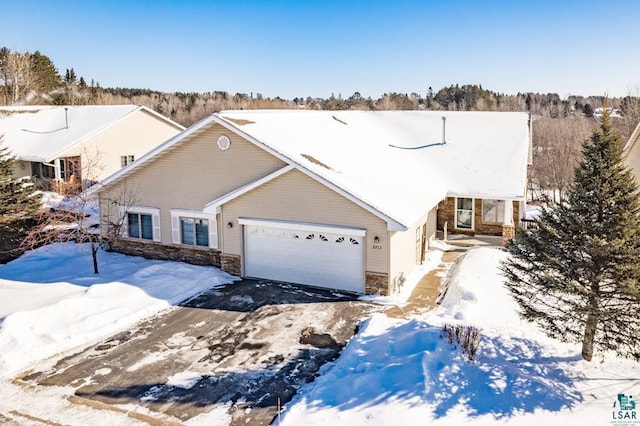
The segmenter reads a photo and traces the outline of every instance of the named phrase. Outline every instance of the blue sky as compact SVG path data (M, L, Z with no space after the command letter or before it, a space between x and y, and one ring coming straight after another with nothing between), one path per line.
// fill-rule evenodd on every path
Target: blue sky
M0 44L17 51L40 51L50 57L62 72L73 66L77 74L100 82L101 86L146 88L165 91L209 91L220 90L285 97L328 97L333 93L347 98L356 91L375 98L386 92L425 93L429 85L435 90L453 84L482 84L484 88L503 93L531 91L545 93L622 96L640 89L640 1L579 1L429 1L284 1L166 1L162 0L110 1L37 1L21 0L3 2Z

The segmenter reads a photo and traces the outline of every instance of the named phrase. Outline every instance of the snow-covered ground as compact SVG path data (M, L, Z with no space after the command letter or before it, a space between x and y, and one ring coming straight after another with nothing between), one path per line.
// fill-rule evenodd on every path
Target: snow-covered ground
M93 343L127 328L138 321L212 287L233 281L233 277L215 268L194 266L182 263L150 260L113 253L99 252L98 257L100 274L93 274L90 250L86 244L59 243L28 252L18 259L0 267L0 378L10 377L36 363L40 366L50 357Z
M426 315L405 320L392 319L378 313L366 322L335 363L327 365L318 379L301 390L282 414L282 425L391 425L439 424L446 425L475 424L564 425L610 424L614 404L619 393L634 395L640 393L640 364L617 358L610 354L590 363L581 360L580 346L560 343L545 336L532 324L521 321L516 312L517 308L504 286L498 271L499 262L508 255L503 251L493 248L476 248L469 251L452 275L450 289L441 306ZM481 328L482 338L479 354L475 361L468 361L465 355L440 335L443 323L469 324Z
M299 393L287 406L275 425L409 425L422 424L455 425L463 424L556 425L611 424L613 406L619 393L636 396L640 391L640 365L608 354L590 363L581 360L579 345L564 344L546 337L534 326L518 319L517 308L502 284L497 265L508 254L496 248L476 248L469 251L449 274L450 284L447 296L435 311L405 319L393 319L379 313L364 322L336 362L324 366L318 379L300 389ZM97 341L189 296L232 279L214 269L138 258L111 253L99 253L101 275L93 275L87 248L69 243L42 248L0 268L0 375L7 378L35 363L46 366L48 357ZM0 379L0 423L3 415L20 420L19 412L65 424L135 424L137 420L115 411L107 411L72 402L73 387L26 387ZM482 340L478 357L472 362L440 335L443 323L471 324L481 328ZM224 425L231 421L224 406L191 421ZM194 372L184 371L171 376L170 382L178 388L194 386ZM435 267L442 253L432 252L429 265ZM134 411L145 413L142 407L132 407Z

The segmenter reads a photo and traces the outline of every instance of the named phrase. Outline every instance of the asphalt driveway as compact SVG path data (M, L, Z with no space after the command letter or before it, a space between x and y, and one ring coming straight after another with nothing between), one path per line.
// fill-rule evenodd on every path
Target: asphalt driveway
M345 343L353 335L360 320L381 308L368 303L357 301L354 296L328 290L262 281L245 280L209 291L81 352L61 360L51 371L35 371L22 379L30 384L72 386L75 390L74 402L120 411L144 412L146 421L152 423L183 422L214 409L226 411L232 425L269 424L278 413L278 407L289 401L301 385L313 380L321 366L337 357Z

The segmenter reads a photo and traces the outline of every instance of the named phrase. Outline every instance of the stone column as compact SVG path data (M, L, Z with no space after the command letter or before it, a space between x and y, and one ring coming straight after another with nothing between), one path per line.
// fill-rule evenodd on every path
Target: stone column
M513 220L513 200L505 200L504 221L502 227L502 236L503 244L507 244L514 237L515 233L515 228Z

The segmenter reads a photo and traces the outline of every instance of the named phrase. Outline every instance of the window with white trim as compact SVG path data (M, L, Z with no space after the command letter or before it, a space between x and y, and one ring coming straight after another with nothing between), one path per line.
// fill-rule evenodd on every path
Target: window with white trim
M499 223L503 223L505 215L505 200L485 199L482 202L482 222Z
M180 218L181 244L209 247L209 221L206 219L200 219L181 217Z
M142 239L153 240L153 233L152 216L148 214L134 213L127 213L127 218L128 236L132 238L138 238Z
M459 229L473 229L473 198L456 198L456 210L455 227Z
M121 156L121 167L124 167L130 164L135 160L134 155L124 155L126 156Z
M199 211L171 209L172 235L172 243L201 247L218 248L217 225L216 216Z
M160 222L159 209L150 207L133 206L122 212L123 224L122 235L131 238L161 242L160 229Z

